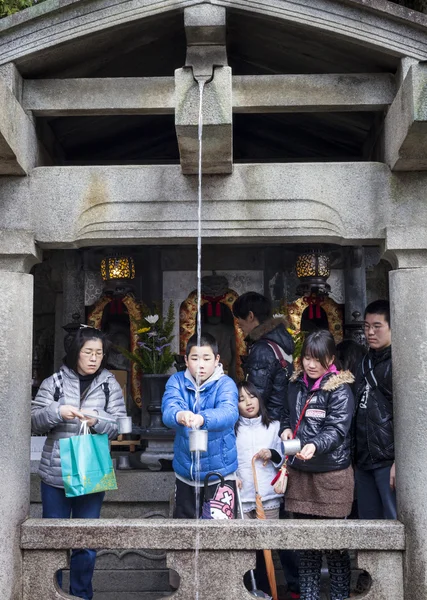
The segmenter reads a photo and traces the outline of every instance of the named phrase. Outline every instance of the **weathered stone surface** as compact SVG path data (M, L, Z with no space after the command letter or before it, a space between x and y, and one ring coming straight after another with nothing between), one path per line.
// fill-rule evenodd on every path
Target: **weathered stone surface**
M395 94L395 78L389 74L348 74L232 76L232 96L233 112L244 113L324 111L381 110L393 102ZM175 109L174 98L174 79L170 77L154 77L150 78L108 78L28 80L23 81L22 107L36 116L65 116L123 114L173 114Z
M392 103L395 96L395 81L391 74L318 74L296 75L292 74L280 75L233 76L233 112L239 113L290 112L302 112L347 111L382 110Z
M28 552L24 554L22 573L22 600L64 600L77 598L64 592L58 587L56 579L56 572L60 569L68 566L69 562L68 552L63 550L58 551Z
M362 548L360 567L369 571L374 582L367 598L374 600L400 600L402 581L402 551L404 547L404 532L401 523L389 521L280 521L198 521L140 522L109 521L77 520L67 521L53 520L41 521L30 520L22 525L22 543L26 559L34 554L40 557L41 547L61 549L66 545L92 547L100 547L101 539L104 549L113 544L121 548L139 547L146 542L152 548L167 548L167 566L175 571L180 577L179 587L173 598L198 597L202 599L231 597L236 600L250 597L243 585L243 574L255 565L255 549L268 548L314 548L323 549ZM58 598L51 589L52 583L49 573L54 569L49 566L49 560L58 560L52 549L43 556L42 567L36 586L38 590L47 589L47 598ZM141 588L141 582L137 573L129 571L127 592ZM149 576L157 577L156 584L162 590L167 589L169 585L164 571L158 570ZM109 575L105 572L96 575L100 580L100 589L106 586ZM110 591L117 585L110 579ZM226 581L217 573L227 573ZM224 597L225 582L227 587L227 593Z
M174 114L174 77L154 77L152 78L58 79L42 80L30 80L24 81L22 103L25 110L29 110L36 116L61 116L123 114Z
M186 32L187 45L225 45L226 41L226 8L206 3L203 3L184 9L184 25Z
M35 243L33 234L25 230L14 230L0 229L0 271L11 271L17 273L28 273L35 264L41 261L41 252Z
M104 504L136 503L141 502L141 510L145 510L148 504L152 509L159 503L168 503L174 488L175 476L174 472L149 472L140 470L126 471L116 470L116 477L118 485L118 490L110 491L106 493ZM41 502L40 491L40 478L35 474L31 476L31 502L36 503Z
M213 79L205 84L202 101L203 133L202 168L203 174L215 174L232 173L232 95L231 72L230 67L215 67L213 73ZM175 70L175 125L179 147L182 170L183 174L198 174L199 144L198 140L200 96L199 87L193 76L193 71L188 68Z
M427 67L423 65L413 65L409 70L389 110L385 120L384 131L385 160L394 171L418 171L427 169L427 110L426 105L427 83Z
M44 548L61 549L73 547L122 548L142 548L179 550L194 549L197 541L201 550L239 550L269 548L274 549L339 549L394 550L399 551L404 549L404 529L401 523L389 521L312 521L298 520L276 521L224 522L220 521L144 520L103 519L99 520L56 520L40 521L32 519L26 521L21 527L21 546L26 549L40 549Z
M29 274L0 271L0 278L2 289L2 301L0 305L0 320L2 324L2 333L0 343L0 428L2 439L0 446L1 479L2 489L0 496L0 580L0 598L7 600L20 599L21 577L20 524L27 517L29 508L30 406L31 394L32 324L33 304L33 277Z
M427 528L427 506L425 500L425 484L427 476L427 465L424 459L427 424L425 377L427 370L427 322L425 316L424 298L427 292L427 268L405 268L390 272L390 289L393 359L394 426L396 451L397 504L399 517L405 524L406 537L405 568L405 599L427 598L427 539L425 535Z
M403 580L403 562L401 553L371 552L362 551L357 553L357 561L358 567L367 571L370 575L372 579L372 584L368 592L363 595L364 600L402 600Z
M273 0L261 3L257 0L246 0L238 8L276 19L282 19L296 25L317 28L335 37L345 37L357 43L376 48L383 48L386 52L423 60L427 59L427 45L425 33L427 26L425 16L412 11L406 11L382 1L351 0L332 3L328 0ZM36 53L60 43L70 42L104 29L176 9L176 0L134 0L128 10L123 11L119 0L95 0L88 2L77 0L56 0L47 4L42 3L16 15L2 20L0 27L2 34L0 46L0 63L6 63ZM179 7L183 8L211 2L191 0L180 0ZM235 8L235 0L220 0L223 8Z
M197 570L198 578L195 584L195 563L194 552L168 552L167 565L178 573L181 579L178 590L172 595L175 600L187 600L195 597L201 600L210 600L214 599L223 600L230 598L237 600L249 600L254 598L246 589L243 583L243 576L250 569L255 567L255 552L236 551L226 552L207 551L199 553L198 558Z
M413 209L417 210L419 224L427 223L427 206L421 201L426 179L421 173L401 185L385 165L378 163L311 163L306 164L265 164L235 165L233 176L205 177L203 183L203 237L210 242L235 239L238 243L253 241L307 242L352 243L384 239L384 228L396 222L402 225L413 223ZM4 210L0 202L0 218L13 219L7 208L13 200L21 206L28 207L36 238L42 247L69 247L117 243L160 243L193 242L197 236L197 177L184 177L179 166L157 166L95 167L55 167L34 169L27 184L20 184L21 179L0 180L0 194L11 199Z
M27 173L36 165L38 157L38 144L34 125L22 108L9 86L10 80L6 83L0 75L0 105L2 108L0 112L0 175L23 175Z

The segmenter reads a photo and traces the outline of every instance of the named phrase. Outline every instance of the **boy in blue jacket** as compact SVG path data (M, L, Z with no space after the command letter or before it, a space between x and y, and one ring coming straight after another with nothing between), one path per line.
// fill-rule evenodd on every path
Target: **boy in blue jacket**
M212 335L206 333L201 335L200 346L197 346L197 336L193 335L187 343L185 362L187 367L186 372L179 372L171 376L168 380L162 402L163 421L166 426L176 430L173 466L176 476L175 501L174 518L196 518L196 488L200 488L200 511L205 500L211 500L215 518L233 518L235 513L237 454L234 426L239 417L238 408L238 392L234 381L224 374L219 355L217 342ZM193 428L207 429L208 433L208 451L200 454L200 472L196 472L195 458L189 449L189 431ZM226 482L223 487L217 478L210 479L208 498L204 498L204 480L207 474L212 471L221 474ZM199 398L196 397L197 386L199 390Z

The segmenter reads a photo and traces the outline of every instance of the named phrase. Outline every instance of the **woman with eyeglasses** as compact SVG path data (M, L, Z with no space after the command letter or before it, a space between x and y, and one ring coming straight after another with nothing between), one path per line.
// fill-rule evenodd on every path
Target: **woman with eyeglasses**
M104 368L107 352L107 342L104 334L100 330L81 325L64 359L64 363L58 372L44 380L32 405L31 420L33 433L47 435L39 468L39 474L41 478L42 518L99 518L104 492L96 493L70 498L66 498L63 484L59 443L60 439L78 435L83 420L97 433L107 433L110 439L117 437L117 424L98 420L96 416L126 416L125 404L121 388L114 375ZM76 549L72 551L70 567L70 595L89 600L93 598L92 579L97 551L89 549ZM62 572L58 573L58 585L62 584Z

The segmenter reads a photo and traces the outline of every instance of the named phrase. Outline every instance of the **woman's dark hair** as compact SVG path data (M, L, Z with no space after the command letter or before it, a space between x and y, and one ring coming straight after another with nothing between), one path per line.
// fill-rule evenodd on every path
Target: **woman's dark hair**
M337 357L336 348L333 336L328 330L320 330L310 333L305 339L301 351L301 361L306 356L310 356L318 360L323 367L327 369L332 358ZM335 365L338 366L336 360L334 360Z
M104 354L102 361L98 370L102 370L105 366L107 362L109 348L110 344L107 340L106 335L101 331L95 328L86 326L79 329L71 343L63 362L69 368L77 373L77 366L80 352L85 343L91 340L101 340Z
M367 351L367 349L362 345L351 339L346 339L336 345L337 356L344 370L349 370L354 375L356 375L356 371Z
M271 420L266 409L264 401L260 392L257 388L252 382L246 381L242 381L237 384L239 394L240 394L240 390L244 389L248 394L257 398L259 402L259 406L261 419L262 424L267 428L271 422ZM235 429L236 434L239 427L239 421L236 422Z
M270 300L266 297L256 292L247 292L237 298L234 303L232 308L235 318L247 319L249 312L253 312L254 316L258 319L259 323L262 323L268 319L271 315L272 307Z

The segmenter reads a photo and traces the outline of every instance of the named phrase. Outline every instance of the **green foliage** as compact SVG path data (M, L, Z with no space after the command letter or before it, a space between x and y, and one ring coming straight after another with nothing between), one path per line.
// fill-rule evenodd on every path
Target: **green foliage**
M143 314L140 321L135 321L137 326L138 340L137 344L138 348L132 353L123 348L119 347L120 352L129 359L137 363L143 374L163 374L167 372L174 363L174 356L171 351L171 344L173 339L174 315L173 303L171 301L166 318L158 314L152 314L148 308L143 308Z
M18 12L24 9L32 6L43 0L0 0L0 18L6 17Z

